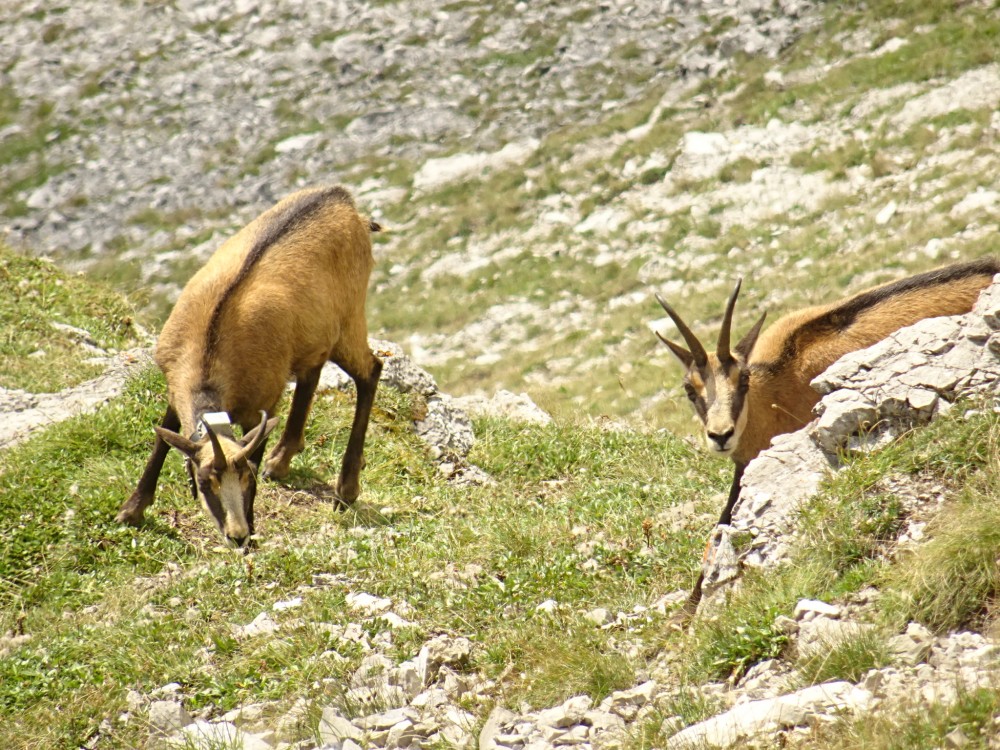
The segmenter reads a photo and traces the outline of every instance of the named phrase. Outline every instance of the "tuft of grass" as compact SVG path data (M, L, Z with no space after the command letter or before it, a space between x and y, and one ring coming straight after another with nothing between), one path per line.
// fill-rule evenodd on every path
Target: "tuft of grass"
M837 680L857 682L870 670L880 668L891 664L892 658L887 645L885 634L877 630L867 630L840 641L829 648L806 659L800 659L797 665L799 675L805 685L814 685Z
M708 679L724 679L737 680L756 663L782 655L789 640L788 635L775 627L775 619L780 615L790 615L797 600L818 591L824 573L819 568L803 566L795 569L785 568L777 573L745 573L740 587L717 613L695 622L691 641L687 647L690 655L689 680L695 683Z
M886 573L886 586L893 595L894 609L900 621L917 620L938 633L981 625L1000 601L1000 511L997 504L1000 496L996 489L999 476L993 471L975 481L956 504L945 509L928 526L929 541L902 555L899 563Z

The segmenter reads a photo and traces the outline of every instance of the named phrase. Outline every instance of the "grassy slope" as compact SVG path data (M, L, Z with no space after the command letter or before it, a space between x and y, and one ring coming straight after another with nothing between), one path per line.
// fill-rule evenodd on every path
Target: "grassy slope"
M0 243L0 388L29 388L35 392L57 391L76 384L99 373L102 366L88 363L78 344L79 335L52 326L57 323L80 329L88 334L89 343L107 352L138 345L138 338L131 305L118 294L93 282L60 273L51 261L21 257Z
M728 466L705 459L667 433L613 433L569 417L546 429L479 421L475 460L498 479L496 486L458 490L442 480L408 427L409 399L383 390L373 420L362 507L345 515L319 499L336 470L352 403L340 395L321 399L289 486L265 486L259 499L262 547L249 559L221 550L209 522L190 501L176 456L168 462L159 499L144 530L119 529L111 520L144 462L152 425L162 408L162 381L150 372L96 416L60 424L0 458L0 631L27 632L33 639L0 659L0 746L69 749L125 708L125 694L178 680L193 697L189 708L308 697L316 706L336 699L339 679L357 665L362 655L314 626L291 626L278 638L236 642L228 626L246 623L324 572L344 575L341 584L307 592L295 619L340 623L359 619L343 606L346 591L367 591L409 601L417 631L395 635L396 655L407 658L428 635L442 630L468 635L477 645L475 666L503 679L497 699L510 706L525 698L539 707L580 691L599 696L632 682L638 664L614 654L625 637L583 625L581 613L596 605L626 611L691 582L717 492L725 488ZM917 618L937 630L989 626L997 595L997 416L988 411L965 420L957 411L941 424L856 463L807 514L812 530L796 563L734 603L725 616L682 636L653 624L637 634L650 653L665 648L677 662L677 679L685 686L738 673L785 646L772 621L802 596L836 597L875 582L888 592L885 629ZM440 252L451 237L481 237L532 223L522 199L588 188L594 207L611 201L629 186L618 176L626 161L674 149L680 128L724 128L777 115L818 120L846 110L869 88L954 74L996 60L996 8L974 5L943 15L944 3L838 5L825 28L786 52L777 64L786 74L845 56L842 35L870 25L872 49L894 34L912 41L894 55L833 67L818 79L774 90L762 84L767 67L753 60L704 92L717 103L708 112L678 113L673 123L621 148L589 174L563 174L560 169L575 147L641 123L657 99L656 92L588 132L557 131L544 143L527 188L514 173L496 175L478 186L426 198L442 209L408 228L403 261ZM783 271L778 279L760 278L742 313L749 320L772 292L785 308L837 294L865 272L886 267L918 270L934 262L905 252L937 236L949 237L962 258L993 249L987 241L966 237L946 213L883 229L858 217L875 212L860 197L820 211L722 233L710 222L682 216L658 242L662 248L698 237L709 241L707 266L681 277L729 276L728 250L736 243ZM78 355L67 343L48 343L47 316L52 308L108 346L124 347L126 307L39 262L0 257L3 346L0 385L46 390L89 376L75 371L68 382L52 378ZM627 413L662 384L660 364L641 364L656 348L641 326L650 311L624 306L585 333L482 372L466 365L438 371L451 384L510 384L554 353L593 357L614 345L616 358L557 390L536 389L534 395L551 406L586 392L585 413ZM485 270L461 282L465 311L484 309L536 280L542 270L601 301L639 287L632 265L615 275L568 259ZM941 476L952 490L946 513L929 530L934 541L914 556L882 557L899 522L894 497L880 489L881 476L912 472ZM907 177L899 158L916 160L942 138L921 128L902 135L884 132L861 144L801 155L795 163L832 174L861 165ZM373 299L375 328L396 335L453 322L454 298L412 276L401 282L380 278L386 300L405 282L408 320L397 321ZM981 725L995 713L996 694L969 695L959 708L900 720L915 733L898 747L936 747L951 727ZM900 738L899 723L868 722L825 729L816 747L889 746ZM818 682L885 660L874 645L854 644L852 652L811 672ZM692 498L706 515L675 528L657 514ZM985 177L957 172L942 192L945 208ZM723 294L688 300L684 313L699 321L716 314ZM146 735L141 723L114 724L113 746L133 747ZM982 113L968 114L963 145L985 153ZM694 697L667 710L692 722L711 709ZM841 248L853 237L867 237L846 271ZM534 611L548 597L568 606L550 620ZM661 746L655 727L633 740L635 747ZM25 360L37 348L62 353L59 360ZM469 581L455 581L468 564L483 568ZM943 576L912 578L911 572L934 569ZM578 259L597 252L584 238ZM877 200L896 196L891 180ZM620 361L638 363L623 379ZM643 415L651 424L680 418ZM367 623L371 637L386 626Z
M189 498L178 457L171 456L148 525L139 531L114 525L113 513L131 489L148 450L150 431L162 408L163 380L151 370L132 381L126 394L94 415L57 425L0 457L0 632L28 633L32 639L0 659L0 746L69 749L84 741L103 719L112 719L111 747L139 747L147 733L141 719L116 723L131 688L147 694L167 682L181 683L191 709L223 710L261 700L285 706L304 696L313 708L301 732L315 731L319 707L339 700L344 679L360 662L362 651L312 624L359 621L344 605L348 591L364 591L408 603L415 630L394 632L391 655L402 661L437 631L466 635L475 643L474 667L499 680L497 701L514 707L523 699L540 708L581 692L598 698L634 682L646 659L664 650L675 665L680 697L662 712L693 722L714 710L692 690L703 681L740 674L761 659L782 655L785 641L772 623L802 596L833 598L875 583L888 593L879 621L887 632L914 618L939 631L990 627L997 594L1000 417L988 409L965 418L962 411L854 463L806 513L808 535L794 563L758 585L752 581L724 614L680 635L655 618L629 633L593 628L581 615L594 606L628 612L689 583L729 466L706 459L668 433L607 432L589 423L558 422L548 427L518 426L499 420L478 421L474 460L497 479L495 486L455 488L442 479L410 427L411 399L383 388L373 415L362 503L344 514L323 500L339 463L352 406L350 396L335 394L319 398L308 432L308 446L286 485L266 485L257 499L261 547L247 558L222 548L208 520ZM879 484L883 476L911 474L938 478L948 486L951 502L929 531L934 541L917 552L884 557L899 526L898 501ZM852 644L803 674L806 681L853 678L888 658L876 641ZM984 692L968 697L958 709L925 714L922 735L907 747L933 747L943 731L983 719L997 697ZM278 637L236 640L230 629L296 595L304 595L302 608L272 615L286 626ZM851 747L850 738L895 729L877 722L827 728L815 747ZM663 742L655 720L629 741L634 748ZM662 513L694 498L698 512L678 525ZM333 585L310 589L318 572L340 576ZM551 597L561 605L554 615L542 615L535 607ZM375 619L363 624L370 640L388 627Z
M344 574L344 584L309 593L295 616L310 622L344 623L360 619L343 606L348 589L408 601L417 631L396 637L397 658L409 657L429 634L442 631L466 634L478 644L477 665L493 676L514 668L502 691L506 702L525 698L540 705L583 691L598 696L633 683L635 664L615 654L615 635L584 624L581 612L598 605L626 611L691 582L703 527L652 528L647 538L642 520L693 496L709 497L725 484L725 466L695 460L690 448L666 434L642 435L568 426L524 427L481 421L475 459L498 480L496 486L454 489L441 478L409 426L409 399L387 390L380 392L371 430L363 505L345 514L320 499L339 462L352 404L348 396L320 398L308 433L309 450L298 462L289 486L266 486L257 500L262 547L247 559L221 548L209 521L190 500L177 457L169 460L149 523L141 532L119 527L111 519L140 471L162 397L162 381L152 372L132 382L127 394L92 417L71 420L0 456L0 526L5 542L0 558L0 630L31 633L32 641L0 661L0 745L43 748L76 747L103 719L123 712L127 688L147 692L175 680L194 696L191 709L306 696L321 704L336 699L340 678L356 667L362 654L309 624L292 628L281 637L238 643L229 632L325 573ZM115 729L119 747L137 745L145 730L137 723ZM553 618L536 615L535 606L553 596L567 607ZM483 571L460 586L444 572L478 564ZM667 480L662 476L663 461L693 466L683 478ZM576 546L587 540L597 542L585 555ZM371 637L386 627L378 622L366 626ZM592 571L580 567L590 557L598 563ZM330 648L346 659L331 661Z

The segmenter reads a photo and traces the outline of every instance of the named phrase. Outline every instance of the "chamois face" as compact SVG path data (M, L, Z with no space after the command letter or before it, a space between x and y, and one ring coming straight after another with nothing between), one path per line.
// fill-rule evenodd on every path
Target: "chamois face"
M730 350L730 335L733 311L742 280L738 280L727 304L715 354L707 354L704 347L674 310L657 294L657 299L671 318L684 338L688 349L657 334L687 370L683 383L687 396L704 427L706 445L709 451L720 456L732 456L737 449L748 420L747 397L750 387L750 372L747 363L761 329L764 319L763 315L734 348Z
M706 446L709 451L721 456L731 456L735 450L747 422L746 396L750 385L749 371L744 362L734 357L723 362L715 355L709 354L705 367L699 367L692 362L688 367L683 383L686 394L696 414L704 425Z
M253 532L253 508L257 487L256 475L258 467L253 459L254 454L262 451L267 436L277 423L276 418L269 421L263 416L261 423L239 440L216 434L209 427L207 436L196 442L177 433L158 427L154 429L163 440L183 453L187 458L193 493L200 501L224 537L233 545L241 548L248 542Z

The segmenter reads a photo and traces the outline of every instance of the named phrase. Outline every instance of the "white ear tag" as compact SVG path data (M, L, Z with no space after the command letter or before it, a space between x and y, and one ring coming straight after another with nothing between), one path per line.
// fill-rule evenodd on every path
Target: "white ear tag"
M210 412L203 415L200 423L198 432L201 433L200 437L204 437L204 425L209 426L217 435L221 435L235 440L229 415L225 412Z

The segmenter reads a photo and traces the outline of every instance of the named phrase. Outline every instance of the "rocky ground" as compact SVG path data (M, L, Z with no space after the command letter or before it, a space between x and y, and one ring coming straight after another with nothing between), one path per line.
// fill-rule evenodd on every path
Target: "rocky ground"
M35 157L61 169L41 184L10 196L25 215L7 220L11 238L35 251L77 260L83 268L127 245L130 255L149 263L159 251L191 251L192 238L250 219L299 182L343 180L356 183L369 158L422 162L460 143L475 152L497 151L513 162L519 161L510 144L530 144L560 121L594 121L615 103L605 98L608 85L619 86L618 98L629 100L657 79L673 79L678 73L720 71L737 52L773 55L809 26L809 3L798 0L733 4L722 1L609 3L502 3L502 8L450 2L324 3L249 0L237 3L88 3L67 7L45 2L5 3L0 20L8 40L0 59L3 81L26 106L50 104L42 135L49 145ZM413 178L421 190L462 176L453 162L428 162ZM178 227L153 232L133 217L147 211L192 215ZM733 21L714 52L688 45L724 19ZM377 212L394 197L370 181L360 187L363 202ZM15 122L0 131L0 138L25 138L28 125ZM10 162L1 174L13 182L26 166ZM533 59L535 47L541 58L534 67L518 66L515 58ZM465 167L480 172L483 161Z
M13 110L0 120L0 218L13 245L113 280L148 300L150 313L161 316L182 282L228 233L295 188L318 182L344 182L384 225L370 303L373 332L399 342L452 393L490 396L496 389L524 390L546 408L669 423L676 395L661 389L668 359L641 323L658 314L653 291L694 308L685 312L699 320L714 317L734 275L747 276L745 312L775 312L984 251L1000 216L995 180L1000 68L988 61L945 76L869 74L882 68L907 70L909 58L935 46L934 26L865 21L834 34L803 60L786 60L783 52L824 29L823 9L799 0L505 4L502 13L475 3L300 4L296 2L55 4L39 0L7 3L0 15L10 43L0 50L0 87ZM867 85L843 86L856 72L872 76ZM772 116L754 111L771 101Z

